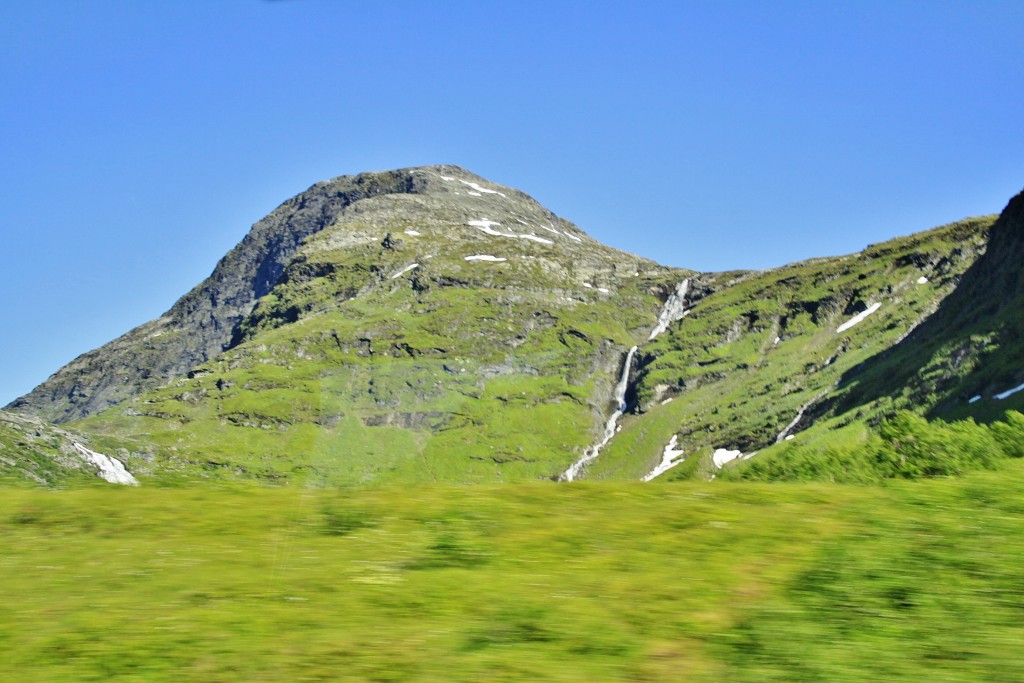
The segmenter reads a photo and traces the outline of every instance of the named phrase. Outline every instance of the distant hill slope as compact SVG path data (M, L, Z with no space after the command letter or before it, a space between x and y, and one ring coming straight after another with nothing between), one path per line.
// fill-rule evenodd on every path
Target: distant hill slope
M1003 450L1019 458L1021 449L1013 443L1016 437L1004 436L1002 445L989 440L1020 431L1020 415L1008 411L1024 411L1024 282L1020 277L1024 256L1024 192L1014 197L992 226L987 251L964 274L957 287L923 323L893 347L876 354L844 372L836 388L807 411L797 429L803 430L797 441L773 447L729 474L734 477L758 479L825 478L856 481L867 476L858 461L873 457L884 462L886 452L902 443L909 452L924 449L932 453L946 451L947 463L938 469L960 471L956 461L963 457L984 462L986 453ZM929 428L900 415L902 410L941 421ZM945 424L966 419L1007 422L990 430L974 427L972 422Z
M452 167L428 167L384 175L391 184L398 173L415 192L380 193L353 201L295 251L273 286L235 326L229 349L162 388L143 393L76 424L133 452L152 452L155 460L132 465L165 476L251 477L319 482L418 481L494 481L554 476L580 455L601 430L627 350L650 335L665 302L690 273L605 247L523 194Z
M858 254L807 261L764 272L741 275L695 304L684 321L638 354L636 393L640 412L625 418L622 431L590 470L593 477L634 478L656 475L669 480L684 477L711 478L722 466L748 459L806 426L805 415L834 394L838 381L847 373L895 344L937 308L984 249L987 230L995 217L968 220L873 246Z
M665 266L603 246L526 195L451 166L434 166L339 178L314 186L276 209L222 260L213 274L162 317L75 361L11 407L64 422L92 435L100 451L124 454L129 470L143 478L242 478L311 484L597 478L661 480L738 476L798 444L849 438L838 430L856 423L862 431L901 408L958 416L964 391L1001 392L1021 377L1010 370L1019 354L1020 197L1002 215L963 221L869 247L859 254L816 259L762 272L697 273Z
M910 405L927 410L931 415L955 417L967 415L992 416L993 396L1024 383L1024 261L1024 192L1013 198L992 227L988 250L964 275L958 287L920 327L890 351L883 354L858 372L850 372L843 380L843 389L831 412L839 414L886 396L897 408ZM968 403L976 395L981 400ZM1006 404L995 403L997 410Z
M341 177L317 184L286 202L253 226L247 236L220 261L210 276L174 304L162 317L144 324L113 341L72 361L35 389L6 407L11 410L33 414L58 423L84 417L144 391L159 387L229 347L242 320L250 313L257 299L269 293L305 238L329 227L346 208L363 199L388 194L414 194L422 191L425 177L398 171Z

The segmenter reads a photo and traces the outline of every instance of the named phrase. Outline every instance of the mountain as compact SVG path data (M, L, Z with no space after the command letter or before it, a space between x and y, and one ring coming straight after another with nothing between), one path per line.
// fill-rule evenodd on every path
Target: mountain
M132 462L132 471L331 482L522 479L556 475L586 447L604 416L627 350L649 334L664 301L691 272L670 268L601 245L524 194L450 166L358 175L320 184L274 211L219 265L213 275L160 320L172 320L195 299L206 304L201 321L183 324L173 335L205 344L202 354L212 355L221 342L227 350L193 365L162 388L152 389L153 373L122 392L132 397L75 425L111 440L111 447L153 456ZM123 361L126 342L90 354L12 407L27 411L57 383L94 376ZM251 301L271 279L252 279L265 263L284 263L268 291L241 317L239 300ZM62 399L37 410L44 415L69 408ZM173 361L157 358L150 366L179 368L180 354ZM218 325L224 333L212 344L204 334ZM338 188L365 188L358 197L340 192ZM272 225L285 231L287 240L274 240ZM79 403L72 410L82 413L99 405ZM316 210L317 221L309 219L309 206L334 207ZM295 247L299 224L305 239Z
M817 259L760 272L703 273L668 267L604 246L522 193L450 165L342 177L316 185L276 209L219 263L213 274L159 318L72 362L9 409L63 422L90 436L99 451L116 454L141 479L239 479L314 484L600 478L660 480L738 475L761 462L785 462L787 449L830 438L852 422L869 431L903 407L933 412L941 402L919 400L914 359L957 357L946 320L955 308L977 319L952 326L974 340L976 326L1015 320L1016 270L1019 200L1001 216L970 219L869 247L859 254ZM990 357L992 391L1015 378ZM976 300L998 282L998 305L987 309ZM884 369L890 357L902 373ZM1017 348L1004 334L1005 351Z
M423 193L426 177L401 172L349 175L313 185L310 189L290 199L252 227L247 236L220 261L210 276L179 300L162 317L139 326L115 340L72 361L31 392L11 403L10 409L35 414L58 423L81 418L178 377L230 347L238 332L239 324L248 316L259 297L269 294L305 239L333 224L345 210L358 202L380 196Z

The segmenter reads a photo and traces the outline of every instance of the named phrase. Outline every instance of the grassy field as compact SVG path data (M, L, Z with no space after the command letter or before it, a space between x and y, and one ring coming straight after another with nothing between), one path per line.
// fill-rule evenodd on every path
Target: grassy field
M651 484L594 483L308 489L231 486L226 488L91 488L50 491L8 488L0 499L0 577L6 598L0 602L0 679L23 681L722 681L1024 681L1024 523L1024 469L1016 459L989 473L871 487L806 484L695 483Z

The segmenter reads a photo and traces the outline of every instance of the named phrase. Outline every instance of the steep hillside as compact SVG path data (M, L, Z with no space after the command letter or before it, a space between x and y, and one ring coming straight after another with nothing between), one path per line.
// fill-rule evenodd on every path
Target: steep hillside
M107 440L108 445L154 456L132 462L133 471L171 476L235 476L323 483L382 481L490 481L556 476L596 438L610 408L617 376L630 347L648 337L666 301L689 274L602 246L522 193L450 167L404 170L415 192L386 193L354 201L296 251L273 287L235 327L233 346L164 388L138 396L77 424Z
M1012 199L993 226L987 252L965 274L960 284L929 319L898 345L858 371L845 375L839 398L828 410L833 414L840 414L883 398L897 408L912 406L928 411L932 416L961 417L967 415L991 418L1007 406L997 396L1024 383L1024 280L1021 276L1024 259L1024 192Z
M983 250L988 229L995 217L969 220L880 244L850 256L812 260L761 273L741 274L694 305L683 322L673 327L663 337L639 350L635 386L639 411L624 418L622 430L591 469L592 477L633 478L711 477L727 461L753 457L755 453L796 433L805 413L833 394L842 375L898 342L933 311Z
M238 324L250 313L257 299L269 293L305 238L332 224L343 210L358 201L386 194L413 194L422 191L422 177L400 171L339 177L316 185L286 202L253 226L247 236L218 263L212 275L175 303L164 315L139 327L100 348L81 355L31 392L8 405L7 409L32 414L57 423L81 418L149 389L157 388L224 350L236 336Z
M797 442L777 445L759 455L757 461L737 467L732 477L759 479L810 478L861 480L872 475L862 470L856 461L874 457L884 469L887 449L894 437L904 443L931 443L931 452L947 452L944 471L960 471L957 462L964 457L976 461L978 452L1019 451L1011 442L1000 449L990 440L1021 425L1018 411L1024 410L1024 298L1020 274L1024 256L1024 193L1013 198L992 227L988 249L965 274L956 290L943 300L937 311L897 345L844 372L836 389L807 412L799 428L805 431ZM900 411L923 415L933 420L930 430L916 423ZM975 426L971 419L1006 421L989 431Z

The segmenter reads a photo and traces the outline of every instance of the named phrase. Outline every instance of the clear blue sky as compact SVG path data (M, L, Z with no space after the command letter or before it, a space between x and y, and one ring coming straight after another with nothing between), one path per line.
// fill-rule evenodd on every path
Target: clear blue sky
M591 1L351 2L320 0L89 1L7 0L0 4L0 213L5 321L0 339L0 405L27 391L72 358L156 316L203 278L251 225L285 199L322 179L353 172L449 162L525 191L607 244L673 265L709 270L770 267L809 257L857 251L869 243L976 214L997 212L1024 184L1024 1L609 2Z

